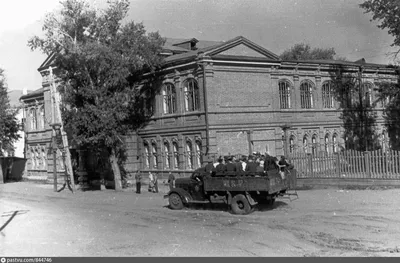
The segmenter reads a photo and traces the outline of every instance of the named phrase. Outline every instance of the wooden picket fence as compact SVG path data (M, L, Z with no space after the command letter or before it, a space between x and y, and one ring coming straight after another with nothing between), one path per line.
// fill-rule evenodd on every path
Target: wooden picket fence
M388 150L384 151L380 150L363 152L352 150L346 150L336 153L331 153L321 152L316 154L296 153L290 154L289 159L292 164L294 164L298 174L298 178L333 178L372 179L400 179L400 151Z

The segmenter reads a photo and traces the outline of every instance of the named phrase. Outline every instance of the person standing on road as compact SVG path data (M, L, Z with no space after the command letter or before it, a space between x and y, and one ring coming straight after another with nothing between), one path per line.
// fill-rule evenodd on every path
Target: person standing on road
M175 178L174 174L171 173L173 172L169 172L168 181L169 187L171 191L173 188L175 188Z
M153 182L154 184L153 193L157 193L159 192L158 189L158 176L156 172L154 175L154 182Z
M141 184L142 176L140 172L141 171L137 171L135 175L136 185L136 193L139 194L141 193Z

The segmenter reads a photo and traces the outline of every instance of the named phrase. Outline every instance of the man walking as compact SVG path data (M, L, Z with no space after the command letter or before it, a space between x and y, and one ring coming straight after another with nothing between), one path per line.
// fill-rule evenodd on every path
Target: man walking
M159 192L158 189L158 176L156 172L154 175L154 186L153 193L157 193Z
M142 176L140 172L141 171L137 171L135 175L136 185L136 193L139 194L141 193L141 184Z

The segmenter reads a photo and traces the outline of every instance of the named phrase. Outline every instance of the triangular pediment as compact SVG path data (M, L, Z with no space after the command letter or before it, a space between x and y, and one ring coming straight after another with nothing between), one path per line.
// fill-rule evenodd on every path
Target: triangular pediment
M222 52L218 53L220 55L242 56L261 57L265 57L265 55L260 53L253 49L243 44L241 44L236 46Z
M237 56L258 57L265 58L273 60L279 60L279 56L260 46L241 36L230 40L207 51L205 53L210 56L219 55Z

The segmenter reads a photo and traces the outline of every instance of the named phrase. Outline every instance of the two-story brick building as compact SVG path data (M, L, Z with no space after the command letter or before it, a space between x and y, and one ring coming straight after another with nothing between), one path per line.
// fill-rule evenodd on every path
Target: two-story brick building
M172 170L184 172L200 167L204 157L224 155L242 154L247 155L253 152L268 152L272 155L282 155L286 151L298 151L313 152L317 146L324 146L327 151L337 151L339 146L344 143L342 122L339 117L341 112L334 98L332 83L332 72L338 65L347 72L357 73L362 65L362 81L371 100L374 98L374 84L381 81L397 81L394 69L387 66L357 62L321 61L283 61L275 54L243 37L237 37L225 42L200 41L196 39L180 40L167 40L163 54L166 58L162 73L162 81L159 94L155 96L153 116L147 126L127 138L128 154L126 165L128 171L133 171L138 169L159 171ZM380 134L385 134L379 103L376 109L378 113L377 128ZM28 136L28 146L33 141Z

